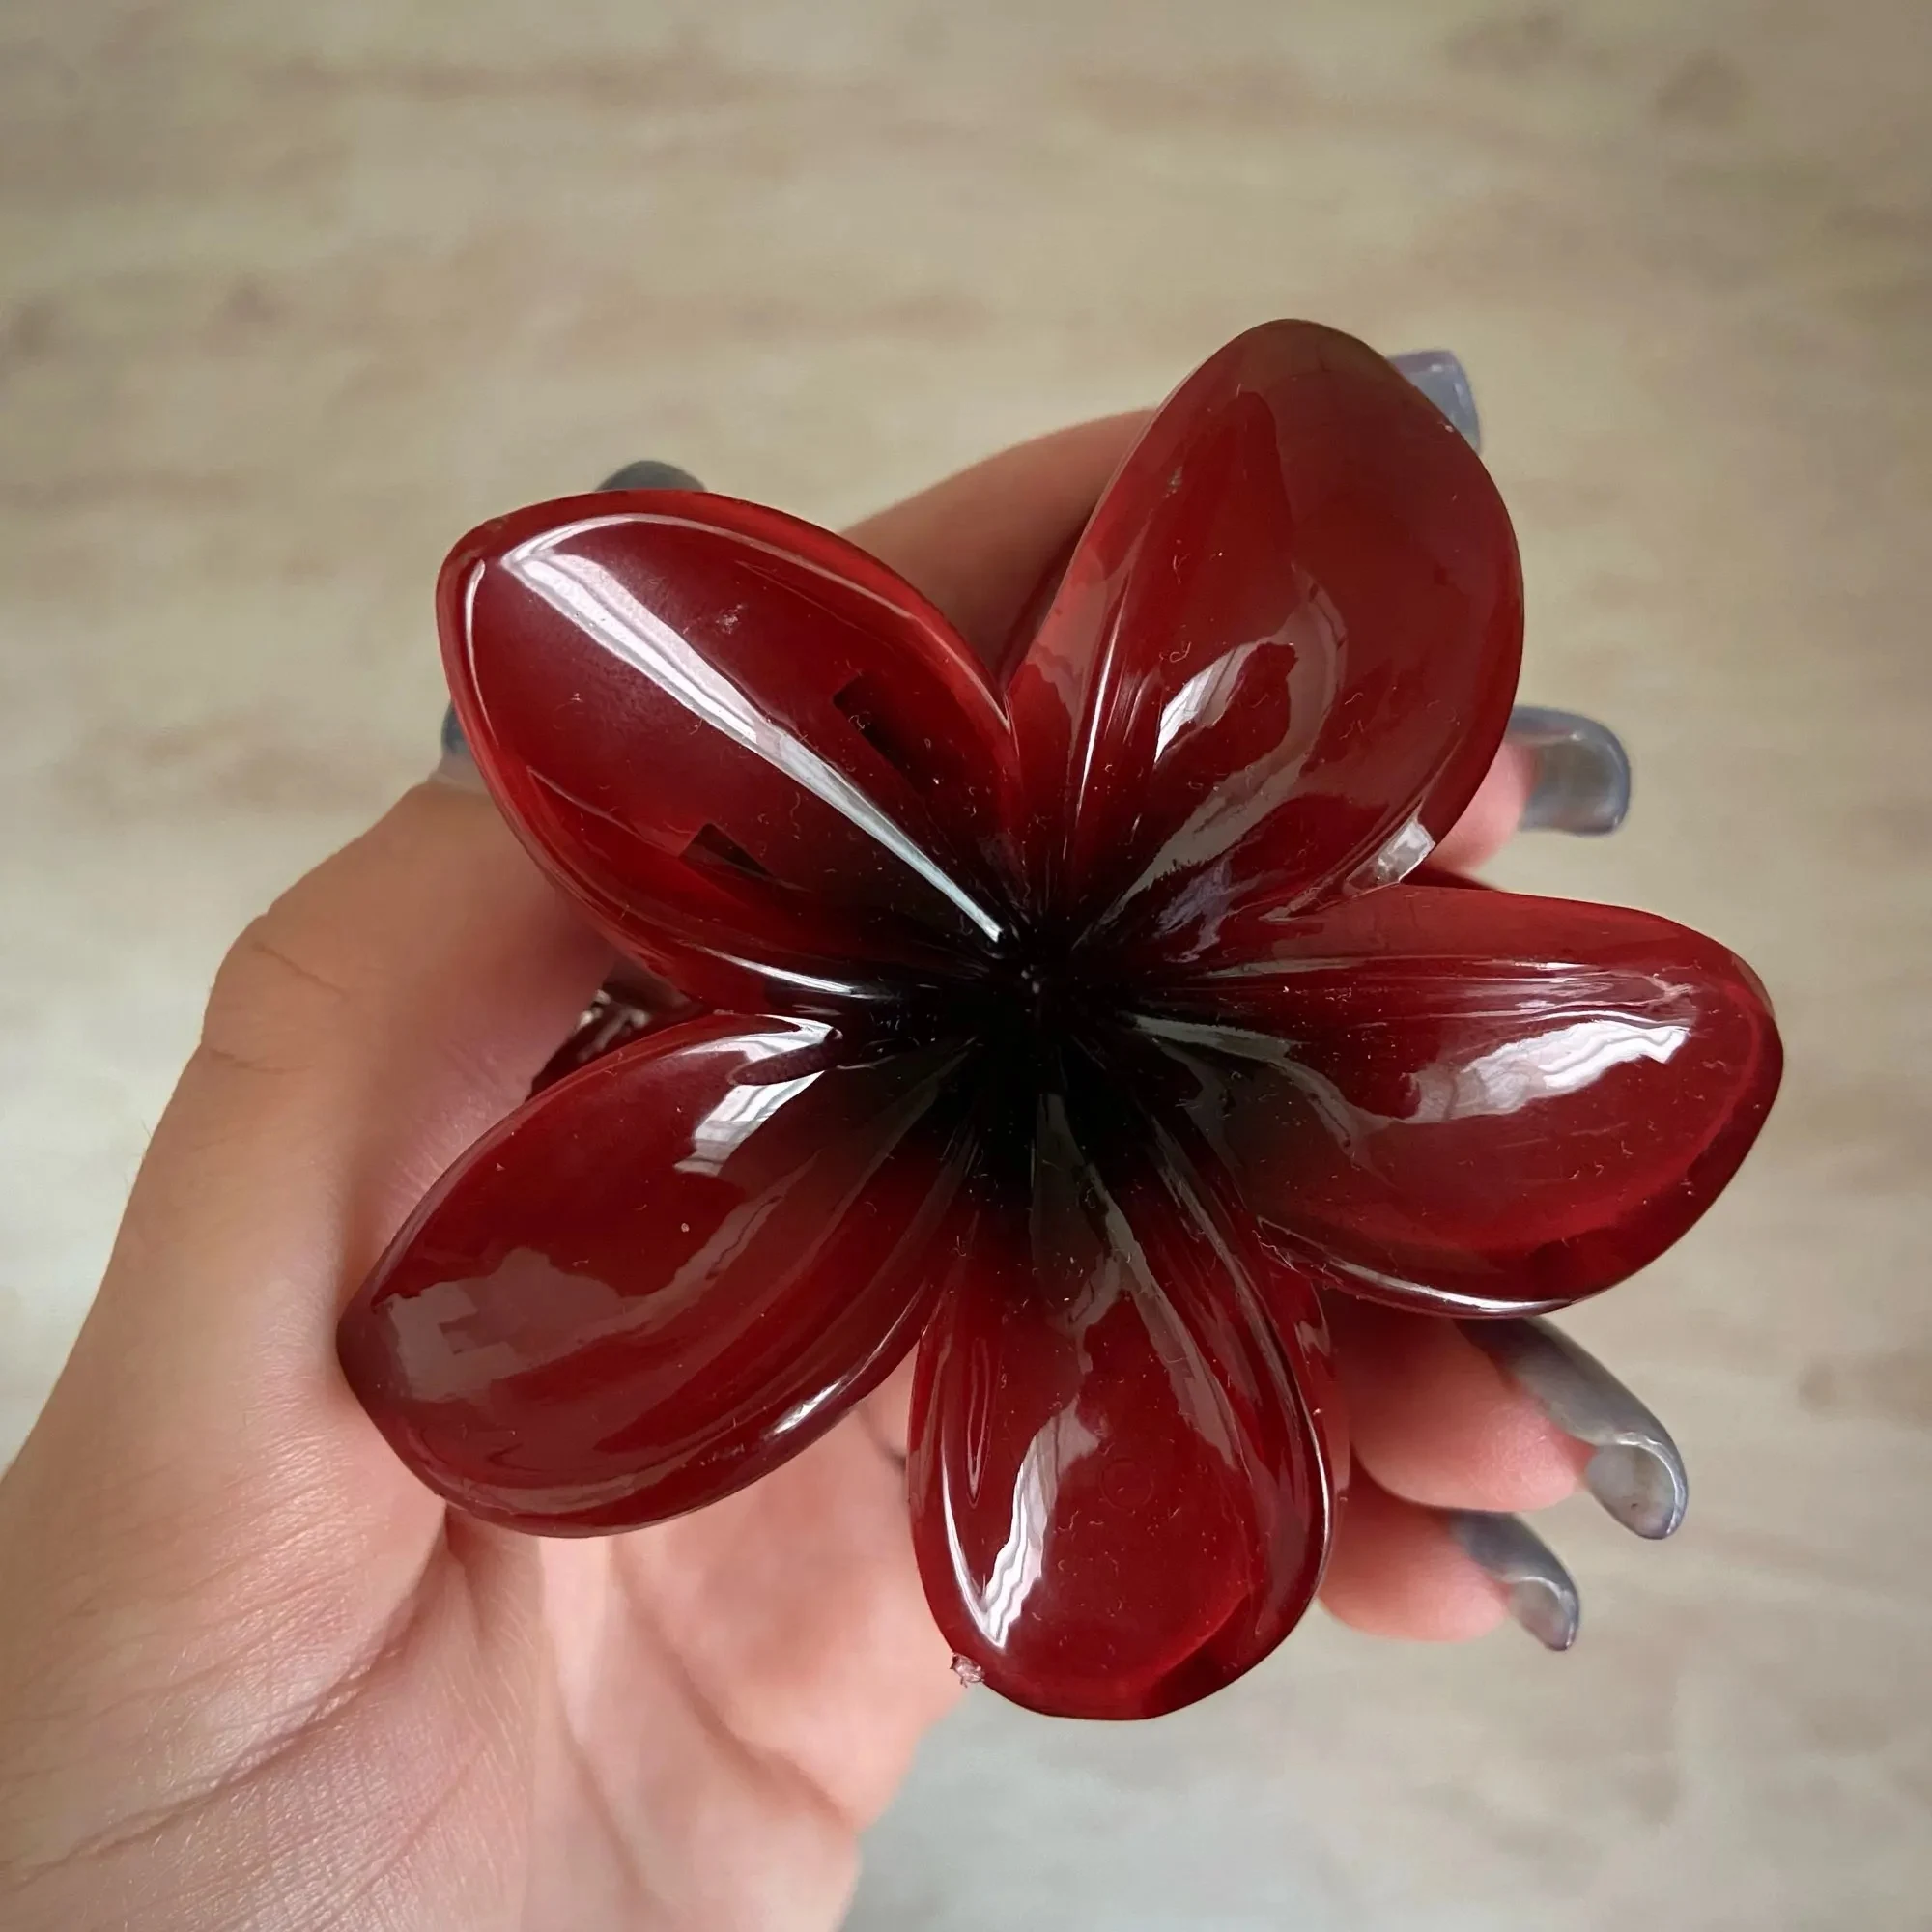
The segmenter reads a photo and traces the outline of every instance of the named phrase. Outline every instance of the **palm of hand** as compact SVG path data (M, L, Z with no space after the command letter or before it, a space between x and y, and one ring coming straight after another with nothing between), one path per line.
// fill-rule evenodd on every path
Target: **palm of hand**
M920 1734L956 1691L913 1574L900 1472L861 1415L764 1484L656 1532L541 1545L476 1525L432 1502L374 1441L302 1483L299 1465L261 1470L214 1515L190 1507L162 1534L94 1548L82 1570L49 1548L45 1593L74 1607L8 1644L7 1710L55 1718L36 1757L10 1769L5 1798L39 1842L11 1873L20 1924L91 1925L103 1896L142 1902L144 1927L313 1923L469 1927L825 1926L836 1922L854 1877L856 1833L885 1804ZM99 1767L152 1759L157 1735L170 1741L153 1782L103 1790ZM115 1640L73 1656L46 1642L104 1616ZM43 1435L9 1481L8 1505L31 1504Z
M535 1802L543 1821L531 1875L530 1924L824 1925L836 1921L854 1876L856 1833L885 1806L922 1732L958 1693L913 1569L901 1474L862 1415L753 1489L651 1533L542 1546L546 1646Z

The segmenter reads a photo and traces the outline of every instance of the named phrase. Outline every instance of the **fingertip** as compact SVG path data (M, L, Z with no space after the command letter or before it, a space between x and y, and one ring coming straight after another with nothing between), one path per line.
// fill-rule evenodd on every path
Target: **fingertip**
M1390 1494L1358 1474L1351 1484L1340 1516L1335 1547L1320 1595L1323 1606L1340 1621L1367 1634L1425 1642L1461 1642L1481 1636L1499 1626L1509 1615L1504 1592L1462 1550L1441 1516Z
M1577 1491L1591 1451L1560 1431L1527 1391L1450 1322L1350 1302L1331 1311L1337 1333L1337 1371L1349 1407L1353 1453L1377 1483L1399 1497L1431 1507L1513 1512L1546 1508Z
M1468 870L1486 862L1507 844L1521 823L1535 779L1535 755L1520 744L1504 743L1469 804L1431 855L1432 863L1449 870Z
M866 520L848 532L849 538L906 579L940 609L986 662L992 661L1048 563L1081 529L1107 482L1149 419L1150 412L1138 411L1077 424L1008 448Z

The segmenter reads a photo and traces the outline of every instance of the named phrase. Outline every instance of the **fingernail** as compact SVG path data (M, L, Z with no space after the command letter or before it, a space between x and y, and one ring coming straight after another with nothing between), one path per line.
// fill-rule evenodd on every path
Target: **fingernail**
M446 708L441 728L440 760L432 775L435 780L461 789L479 791L486 789L452 706ZM625 465L598 486L600 491L651 490L702 491L703 485L689 472L673 465L654 460L641 460Z
M1510 1614L1516 1622L1548 1649L1563 1652L1576 1642L1581 1608L1576 1583L1553 1550L1518 1516L1472 1511L1443 1511L1450 1531L1462 1548L1487 1574L1506 1586Z
M1512 710L1506 741L1531 753L1533 781L1520 825L1524 829L1550 829L1577 835L1603 835L1616 830L1628 812L1632 787L1630 759L1620 740L1605 725L1578 714L1521 704Z
M1588 1488L1605 1510L1634 1534L1653 1540L1669 1536L1681 1525L1688 1504L1688 1478L1679 1450L1658 1418L1592 1356L1548 1321L1538 1318L1463 1322L1461 1329L1530 1395L1557 1428L1575 1439L1596 1447L1584 1473Z
M1391 364L1433 402L1474 448L1481 448L1481 426L1468 375L1458 357L1444 349L1400 353L1388 358Z
M671 464L651 460L643 460L627 464L608 477L599 487L603 491L633 490L664 490L701 491L704 486L689 472Z
M431 775L434 781L460 790L480 792L486 789L459 723L453 705L445 708L440 734L440 752L439 760Z

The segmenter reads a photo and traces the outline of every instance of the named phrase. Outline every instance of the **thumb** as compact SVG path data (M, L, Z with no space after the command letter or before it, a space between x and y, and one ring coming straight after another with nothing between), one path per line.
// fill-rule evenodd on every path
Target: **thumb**
M566 907L484 798L433 782L414 789L370 831L300 881L237 941L217 976L199 1044L154 1136L99 1295L71 1358L7 1485L15 1495L57 1478L69 1512L110 1494L112 1520L221 1519L300 1503L352 1515L358 1500L396 1491L428 1515L436 1505L402 1475L336 1372L331 1334L337 1311L419 1194L483 1129L516 1104L593 991L611 955Z

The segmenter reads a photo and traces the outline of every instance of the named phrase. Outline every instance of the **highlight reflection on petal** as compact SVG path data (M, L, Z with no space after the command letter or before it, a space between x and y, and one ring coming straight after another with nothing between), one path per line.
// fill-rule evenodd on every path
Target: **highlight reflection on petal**
M725 1495L803 1448L889 1371L916 1335L930 1307L928 1248L942 1236L971 1153L956 1043L861 1058L823 1024L715 1014L669 1025L555 1083L482 1141L437 1184L343 1318L339 1349L352 1383L406 1461L437 1491L485 1519L549 1534L603 1531L655 1520Z
M562 499L483 526L450 554L440 590L440 621L455 704L483 777L530 847L632 955L707 1004L827 1012L884 998L895 984L950 980L1011 937L1009 726L976 659L934 609L886 568L837 537L768 510L702 494L659 492Z
M569 545L602 528L624 528L633 519L589 520L532 537L506 553L501 561L505 571L703 723L743 747L848 821L962 912L986 940L998 945L1007 929L834 764L786 730L655 612L645 608L613 571L595 559L573 552Z

